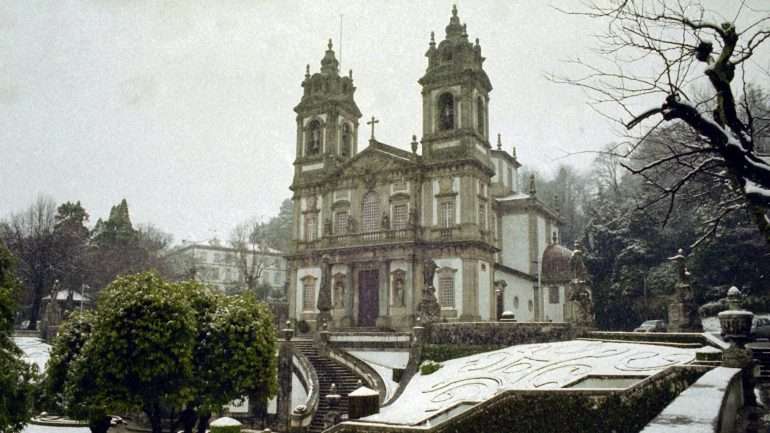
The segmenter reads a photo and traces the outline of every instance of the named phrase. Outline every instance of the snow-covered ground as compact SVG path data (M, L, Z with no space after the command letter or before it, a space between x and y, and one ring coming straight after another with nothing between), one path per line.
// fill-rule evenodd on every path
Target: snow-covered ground
M639 376L649 376L676 364L685 364L694 360L696 349L689 349L628 343L615 343L595 341L569 341L556 343L521 345L444 362L439 370L427 376L419 374L412 379L398 399L390 405L382 408L380 412L362 420L383 423L417 425L433 417L447 418L455 415L446 413L451 407L461 402L477 403L485 400L504 390L550 389L562 387L588 375Z
M29 424L24 427L21 433L90 433L90 429L87 427L69 427L47 426L41 425Z
M32 337L13 337L13 341L23 352L25 361L38 366L40 372L44 371L46 363L48 359L51 346L44 342L40 338Z
M397 368L402 369L406 368L409 358L409 351L403 351L362 350L352 350L347 352L363 361L373 368L382 378L386 387L386 401L390 399L394 394L399 384L392 380L393 369Z

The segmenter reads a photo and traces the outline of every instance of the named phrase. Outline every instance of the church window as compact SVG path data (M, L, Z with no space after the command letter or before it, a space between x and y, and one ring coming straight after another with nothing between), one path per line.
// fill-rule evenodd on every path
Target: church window
M439 302L442 308L455 308L455 302L454 277L452 272L448 272L439 276L438 280L439 290Z
M348 211L339 211L335 213L334 226L334 233L338 235L345 234L347 232L348 218Z
M560 298L559 287L557 286L552 286L550 287L549 288L549 303L553 304L557 304L560 302Z
M310 122L308 127L306 141L306 156L311 156L319 154L321 149L321 134L322 130L320 122L318 120L314 120Z
M450 130L455 128L455 104L453 95L450 93L444 93L438 97L438 112L439 116L438 121L439 130Z
M443 228L449 228L455 226L455 202L453 198L441 202L439 206L439 226Z
M281 280L281 275L280 271L276 271L273 275L273 284L280 284Z
M342 127L341 148L340 152L342 157L346 157L350 156L351 152L351 141L352 135L350 126L345 122Z
M531 313L533 310L534 305L532 300L529 300L528 303L528 309Z
M487 223L486 218L487 220L486 211L486 204L482 202L479 206L479 225L480 229L485 230L486 230L487 226Z
M408 215L408 204L398 204L393 206L393 229L399 230L407 227Z
M305 241L313 241L317 239L317 223L316 218L317 218L316 214L305 214Z
M362 228L364 232L371 232L378 231L381 227L381 219L382 217L379 210L379 198L376 192L370 191L363 196Z
M308 311L314 311L315 291L315 280L317 279L311 276L307 276L302 279L303 287L303 296L302 300L303 310Z
M476 109L477 111L477 129L480 134L484 135L485 123L485 119L484 102L482 97L477 97L477 105Z

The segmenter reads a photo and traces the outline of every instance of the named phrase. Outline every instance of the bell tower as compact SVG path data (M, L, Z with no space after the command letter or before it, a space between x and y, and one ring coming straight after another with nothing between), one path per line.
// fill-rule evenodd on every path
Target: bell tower
M425 55L428 59L428 66L424 76L417 81L422 86L423 108L423 154L425 158L435 160L461 158L473 158L478 159L489 165L490 152L488 118L489 93L492 89L492 85L482 66L485 59L481 54L481 47L478 39L470 43L465 24L461 24L456 6L454 6L449 24L445 27L446 37L437 45L432 32L429 48Z
M359 120L361 113L354 100L355 87L353 84L352 69L346 77L339 74L339 66L330 38L319 72L311 74L309 64L306 68L305 78L302 83L303 93L301 101L294 109L297 114L297 134L294 185L298 184L322 174L356 155Z

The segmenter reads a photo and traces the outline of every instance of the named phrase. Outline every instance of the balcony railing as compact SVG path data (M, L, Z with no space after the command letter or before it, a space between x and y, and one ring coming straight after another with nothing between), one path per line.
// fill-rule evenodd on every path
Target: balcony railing
M396 244L418 240L435 241L475 241L492 242L491 233L485 229L471 233L464 233L459 225L446 228L431 228L427 230L423 228L411 228L365 232L330 235L311 241L300 241L296 244L299 250L334 248L367 245Z

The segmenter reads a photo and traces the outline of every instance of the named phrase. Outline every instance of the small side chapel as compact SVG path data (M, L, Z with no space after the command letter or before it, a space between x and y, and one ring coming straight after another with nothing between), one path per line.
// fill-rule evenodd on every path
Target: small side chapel
M423 275L431 275L442 321L495 321L504 310L513 312L518 321L563 321L566 280L542 272L558 268L569 250L559 246L556 251L543 255L547 248L556 249L560 220L558 213L537 198L533 178L524 189L518 182L520 165L514 149L504 151L499 134L494 148L490 141L488 114L492 85L484 69L480 41L471 42L455 6L443 40L437 44L431 32L427 70L418 82L422 86L423 130L420 142L413 135L409 152L375 140L375 118L366 123L372 130L366 147L359 151L359 129L362 115L356 103L352 72L343 77L330 40L319 71L311 74L309 64L302 83L303 95L295 110L297 114L296 156L292 186L294 211L292 250L288 256L290 318L305 321L315 328L323 321L331 328L362 328L406 329L414 325L426 285Z

